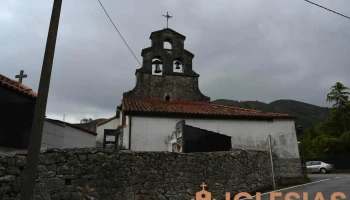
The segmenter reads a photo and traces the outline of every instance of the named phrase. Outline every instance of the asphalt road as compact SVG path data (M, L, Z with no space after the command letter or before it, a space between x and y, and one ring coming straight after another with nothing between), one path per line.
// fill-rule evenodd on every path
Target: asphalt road
M321 199L328 200L332 200L331 197L333 193L337 192L341 192L345 194L346 198L337 197L336 200L346 199L350 199L350 174L310 174L309 177L312 182L279 190L276 190L276 192L281 192L283 197L276 197L275 200L285 200L285 195L290 192L295 192L299 194L300 198L291 197L290 200L315 200L316 195L318 192L322 193L323 198L319 198ZM271 193L262 193L261 196L261 200L270 200ZM303 193L307 193L308 198L303 198ZM254 197L255 200L259 200L259 198Z

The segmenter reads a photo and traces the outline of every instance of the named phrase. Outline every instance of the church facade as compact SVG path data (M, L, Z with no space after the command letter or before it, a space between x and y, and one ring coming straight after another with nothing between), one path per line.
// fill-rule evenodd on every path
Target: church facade
M276 141L275 151L280 157L289 158L299 158L298 148L294 123L295 117L289 114L267 113L261 111L218 105L210 102L210 98L201 93L198 82L200 76L193 70L192 61L195 55L184 48L185 36L168 28L150 33L151 46L142 50L143 66L135 71L136 84L133 89L123 94L122 102L118 108L120 133L117 141L128 149L135 151L169 151L169 144L177 123L184 119L187 125L230 136L233 148L256 149L267 150L266 138L270 134ZM171 48L164 48L164 43L170 43Z

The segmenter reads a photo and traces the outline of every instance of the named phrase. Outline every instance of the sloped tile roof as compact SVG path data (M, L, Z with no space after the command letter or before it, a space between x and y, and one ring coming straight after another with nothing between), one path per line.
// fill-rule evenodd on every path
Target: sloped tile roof
M17 81L11 79L1 74L0 75L0 86L11 90L19 93L28 97L32 98L36 98L37 96L37 95L33 90L22 84Z
M113 117L106 119L97 123L97 126L100 126L109 122L117 118L118 117L114 116Z
M268 113L257 110L246 109L242 108L220 105L207 102L185 101L170 101L154 99L122 99L122 108L123 112L131 114L136 114L157 115L176 116L209 117L216 118L214 117L225 118L236 118L269 119L295 119L295 116L287 114L277 113Z
M47 121L58 123L64 125L69 126L73 128L77 129L92 135L97 136L97 133L83 128L76 125L61 121L62 120L58 120L47 118L44 119Z

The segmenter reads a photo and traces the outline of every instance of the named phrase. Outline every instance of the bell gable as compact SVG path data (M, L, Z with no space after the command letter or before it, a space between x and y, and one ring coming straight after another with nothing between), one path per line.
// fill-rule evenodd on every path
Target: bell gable
M192 62L194 55L183 47L186 37L175 31L169 28L153 32L150 34L151 46L142 50L141 54L143 58L142 67L136 70L136 85L134 89L123 94L123 98L144 98L172 100L203 101L210 101L210 98L202 94L199 89L198 84L199 74L193 71Z

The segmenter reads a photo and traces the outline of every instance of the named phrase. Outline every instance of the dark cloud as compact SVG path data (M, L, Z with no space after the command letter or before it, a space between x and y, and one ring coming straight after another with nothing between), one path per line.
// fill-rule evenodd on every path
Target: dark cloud
M334 14L303 1L272 0L226 1L181 0L175 1L143 0L123 1L101 0L116 25L140 61L142 60L140 53L143 48L150 46L149 36L151 32L166 27L165 19L160 16L168 11L174 18L170 20L170 27L186 36L185 48L195 54L194 63L194 70L200 74L200 87L203 93L214 99L223 98L238 100L257 100L267 102L279 99L293 99L323 106L327 105L324 99L332 84L338 81L350 86L349 75L350 20ZM115 30L100 6L97 0L76 0L63 2L47 111L49 117L62 119L64 113L68 121L75 122L85 117L109 117L114 114L124 92L133 88L135 84L134 72L139 66ZM0 11L0 59L1 73L12 78L22 69L29 75L23 82L37 91L39 81L48 28L53 1L42 0L35 2L3 1ZM317 3L346 14L350 15L350 2L342 1L318 0Z

